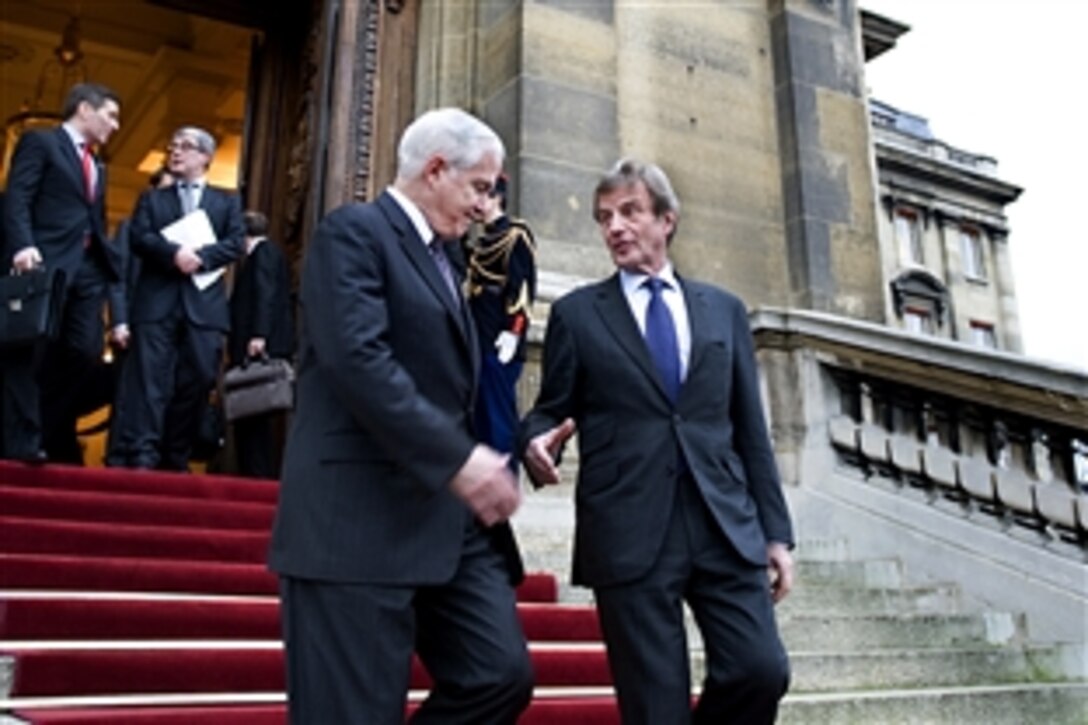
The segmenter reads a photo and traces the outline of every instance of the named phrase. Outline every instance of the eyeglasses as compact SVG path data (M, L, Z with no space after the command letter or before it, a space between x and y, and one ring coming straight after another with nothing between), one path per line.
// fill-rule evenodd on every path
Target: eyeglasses
M172 142L166 146L166 150L168 153L176 151L186 152L191 151L201 151L199 145L192 141L186 140L176 142Z

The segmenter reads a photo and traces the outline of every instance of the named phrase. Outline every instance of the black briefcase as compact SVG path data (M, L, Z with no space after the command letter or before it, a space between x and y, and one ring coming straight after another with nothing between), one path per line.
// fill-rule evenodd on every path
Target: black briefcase
M262 358L245 362L226 371L223 378L223 408L226 419L230 421L255 415L292 409L294 402L294 369L287 360Z
M61 270L40 268L21 273L0 276L0 348L13 348L30 345L42 340L55 339L58 334L64 290L64 274Z

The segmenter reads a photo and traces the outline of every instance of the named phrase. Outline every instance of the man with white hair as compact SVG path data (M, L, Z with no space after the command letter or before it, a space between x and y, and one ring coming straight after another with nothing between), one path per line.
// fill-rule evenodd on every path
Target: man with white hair
M472 427L476 383L480 364L476 332L445 251L478 218L503 164L504 146L493 130L469 114L453 108L425 112L406 129L399 144L397 179L375 202L341 206L322 219L309 246L301 279L297 405L286 447L279 502L270 551L270 567L280 574L290 720L298 724L355 722L382 725L403 722L414 648L435 684L413 717L415 723L513 723L532 697L532 670L516 609L514 587L522 577L521 561L508 522L521 498L504 456L476 441Z
M124 363L118 391L117 419L110 429L119 439L111 442L111 463L132 467L187 470L190 453L209 394L217 379L225 333L229 331L229 306L223 275L208 284L195 284L193 275L222 269L244 253L244 229L239 199L234 193L208 185L205 177L216 149L215 139L204 129L188 126L177 129L168 147L167 168L176 181L172 186L146 190L139 199L129 228L131 250L140 258L141 268L130 305L131 350ZM198 248L169 240L161 233L168 225L200 209L207 215L216 240Z

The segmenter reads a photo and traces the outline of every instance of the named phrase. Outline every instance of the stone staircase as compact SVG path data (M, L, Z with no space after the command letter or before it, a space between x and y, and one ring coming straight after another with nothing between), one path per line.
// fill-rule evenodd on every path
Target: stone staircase
M1088 664L1083 643L1046 643L1033 641L1021 614L995 611L965 600L953 583L912 583L898 560L852 558L844 543L828 544L816 542L798 547L798 581L792 595L779 607L780 628L790 654L794 674L791 691L782 709L780 723L1088 723Z
M1005 723L1088 724L1088 660L1084 643L1040 642L1033 639L1022 614L994 610L967 599L953 582L914 582L899 560L854 557L846 540L803 542L795 553L799 565L794 593L778 607L780 629L791 656L794 680L778 719L784 725L830 723ZM561 573L569 571L571 510L568 486L530 494L515 524L530 566ZM698 683L704 670L697 629L691 626L693 682ZM565 588L560 598L588 601L586 590ZM1085 612L1070 612L1070 616L1088 616Z

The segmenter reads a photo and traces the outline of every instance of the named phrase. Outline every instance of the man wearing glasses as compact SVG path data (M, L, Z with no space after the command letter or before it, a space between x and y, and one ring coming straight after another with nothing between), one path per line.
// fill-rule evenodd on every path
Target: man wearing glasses
M205 178L216 148L215 139L204 129L189 126L177 129L168 148L167 167L176 180L173 186L145 191L138 201L131 224L130 249L141 259L142 269L133 294L130 318L132 329L131 350L121 375L115 432L119 439L111 447L120 453L117 463L131 467L186 470L201 415L217 377L224 335L229 331L229 310L224 276L211 274L226 267L244 252L244 229L240 204L236 194L209 186ZM162 231L183 217L203 212L214 235L200 247Z

